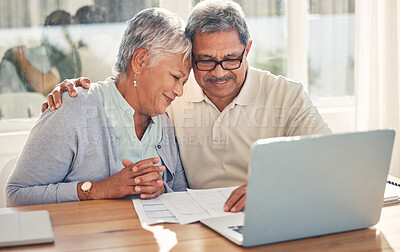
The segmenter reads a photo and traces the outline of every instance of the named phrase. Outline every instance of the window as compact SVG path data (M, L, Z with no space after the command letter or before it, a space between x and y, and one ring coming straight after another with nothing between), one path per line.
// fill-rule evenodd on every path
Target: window
M286 46L286 33L285 0L268 0L242 1L237 1L242 7L245 13L253 43L249 56L250 64L254 67L267 70L277 75L286 75L286 59L287 55Z
M308 91L322 115L334 132L355 131L355 111L354 84L354 59L355 37L355 0L309 0L307 3L307 12L308 34L307 67Z
M163 7L178 13L182 18L186 19L191 9L200 0L40 0L34 1L16 0L12 1L0 0L0 36L0 53L2 61L7 60L20 45L25 47L25 58L32 61L32 65L41 72L38 90L26 85L26 79L20 80L18 67L14 69L14 74L5 81L5 71L0 64L0 102L14 97L3 97L11 83L14 90L25 92L26 99L10 108L0 104L0 119L15 117L36 117L40 111L40 106L31 106L27 109L28 104L44 100L44 96L51 88L44 84L51 81L51 87L63 79L78 76L87 76L93 81L100 81L111 75L111 69L114 63L120 40L125 27L125 22L142 9L150 7ZM354 14L355 0L234 0L241 5L246 15L253 45L249 58L251 65L263 69L301 81L330 125L334 125L334 131L351 130L354 124ZM71 24L44 26L46 18L55 10L64 10L71 15ZM54 66L54 59L40 58L40 47L47 38L54 57L65 57L64 62ZM51 46L53 42L58 46Z
M309 43L308 50L308 68L309 92L314 97L326 97L349 96L354 95L354 53L355 31L354 0L329 1L323 0L309 0L308 17L309 34L308 39Z
M126 26L125 21L129 20L139 11L146 8L159 6L159 0L44 0L32 1L18 0L12 1L0 0L0 60L0 119L35 117L40 113L40 105L45 99L45 95L54 88L54 86L62 80L79 76L87 76L93 81L99 81L111 76L120 41Z
M350 96L354 95L354 33L355 22L354 11L354 0L329 1L325 0L303 0L307 12L305 16L307 26L303 35L308 42L306 61L308 82L304 83L313 98L335 97ZM251 64L255 67L268 70L277 75L287 75L287 58L296 55L288 55L287 26L286 4L294 5L294 1L274 0L255 0L249 1L237 0L245 12L252 38L254 42L250 59ZM294 23L293 30L302 30L301 23ZM301 12L301 9L296 9L295 12Z

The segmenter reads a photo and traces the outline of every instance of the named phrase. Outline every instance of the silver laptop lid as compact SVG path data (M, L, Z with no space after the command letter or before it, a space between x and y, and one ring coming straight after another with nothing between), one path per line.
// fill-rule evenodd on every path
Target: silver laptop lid
M383 202L384 190L389 169L394 138L394 130L379 130L375 131L323 136L280 138L258 140L253 146L249 174L243 245L250 246L332 233L363 228L371 226L378 222Z

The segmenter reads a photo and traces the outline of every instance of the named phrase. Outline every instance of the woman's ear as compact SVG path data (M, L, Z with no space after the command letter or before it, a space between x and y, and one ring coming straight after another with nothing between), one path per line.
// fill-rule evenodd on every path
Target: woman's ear
M139 74L143 71L141 70L145 68L149 65L149 59L148 55L147 50L143 48L138 48L140 49L136 50L132 58L131 63L132 70L137 74Z

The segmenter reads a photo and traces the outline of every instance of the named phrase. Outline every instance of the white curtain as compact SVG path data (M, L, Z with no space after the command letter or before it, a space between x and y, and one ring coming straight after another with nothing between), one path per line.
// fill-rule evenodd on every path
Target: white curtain
M355 57L356 123L357 130L362 130L392 128L396 130L396 135L395 146L393 152L390 174L400 178L400 89L399 85L400 77L400 1L396 0L356 0L356 34Z

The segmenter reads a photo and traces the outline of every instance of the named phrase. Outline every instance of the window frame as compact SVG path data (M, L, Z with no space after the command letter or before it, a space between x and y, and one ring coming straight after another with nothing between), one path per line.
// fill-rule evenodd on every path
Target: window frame
M308 91L308 60L307 43L308 39L307 18L308 5L307 0L292 1L286 0L286 7L287 29L287 77L301 81L306 91ZM355 95L351 96L338 96L323 98L312 98L313 102L324 119L334 132L346 132L355 131L356 127Z

